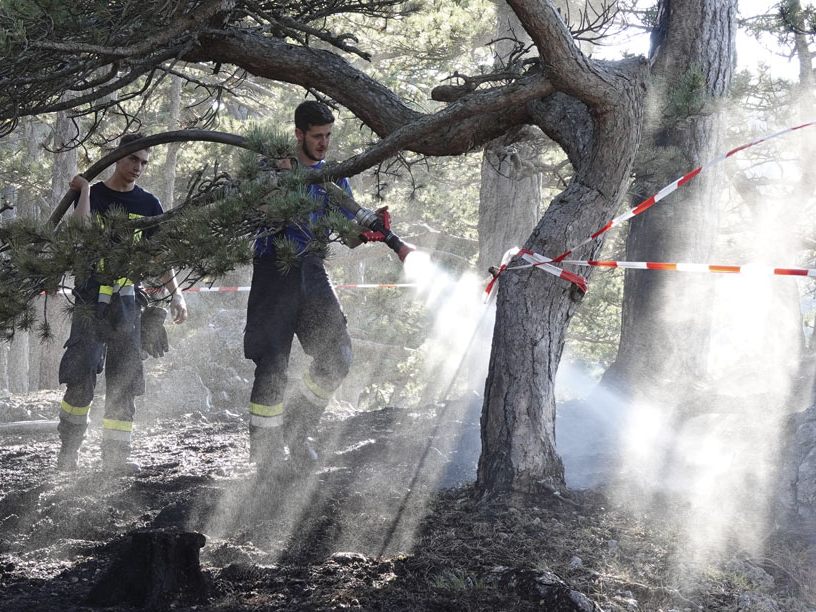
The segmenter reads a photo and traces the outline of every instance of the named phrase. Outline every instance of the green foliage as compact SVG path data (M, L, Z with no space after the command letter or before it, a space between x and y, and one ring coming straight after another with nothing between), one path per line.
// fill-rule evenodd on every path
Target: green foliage
M699 66L692 66L668 89L667 102L667 114L677 120L701 113L710 99L706 91L706 77Z
M811 5L802 6L801 0L783 0L777 4L777 12L776 16L781 31L789 34L793 33L812 34L816 31L816 9Z
M477 576L474 576L464 570L456 568L441 571L440 573L431 577L430 583L433 588L442 590L455 592L459 591L482 590L486 588L483 579Z
M263 125L252 122L246 130L245 137L250 147L259 154L270 159L295 158L296 144L290 135L284 133L274 126L267 124Z
M569 354L585 363L598 365L604 368L608 367L616 358L621 328L621 314L623 294L623 272L600 270L594 273L589 284L589 290L571 323L568 331L566 344Z
M16 48L23 46L29 37L29 28L42 28L44 24L53 23L71 25L71 14L66 3L55 0L43 0L39 2L32 2L28 0L4 0L0 5L0 52L5 56Z
M571 322L567 333L566 350L572 358L577 359L584 363L607 368L616 358L621 329L624 272L619 270L594 269L591 273L587 293ZM603 245L599 259L622 259L625 249L627 230L612 232Z
M658 23L658 13L659 5L660 4L656 3L651 6L644 9L640 15L641 21L646 28L651 29L657 27Z
M26 329L32 319L29 303L42 291L55 291L61 287L67 274L74 274L80 281L92 274L103 284L112 284L121 276L136 280L160 276L169 269L184 269L190 284L205 278L218 277L251 261L250 242L262 232L273 235L287 224L298 224L311 231L316 238L307 248L315 252L325 252L327 245L338 232L348 233L352 230L345 216L334 210L314 223L310 216L322 205L308 196L302 173L268 171L255 174L253 181L213 182L200 194L182 207L157 219L130 220L123 210L113 209L103 217L98 216L85 223L69 217L55 233L34 219L22 218L0 225L0 329L9 336L15 328ZM267 141L256 131L258 149L274 155L292 152L291 146L272 133ZM289 267L299 254L293 244L278 238L281 267Z

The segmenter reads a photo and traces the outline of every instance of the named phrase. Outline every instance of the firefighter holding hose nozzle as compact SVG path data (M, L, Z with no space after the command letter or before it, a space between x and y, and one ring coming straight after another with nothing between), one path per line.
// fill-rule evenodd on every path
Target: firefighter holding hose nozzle
M254 245L253 274L248 302L244 344L244 355L256 364L249 406L250 461L255 463L260 476L277 474L285 465L295 471L308 471L317 465L316 433L319 421L333 394L347 375L352 361L351 341L346 328L346 320L325 269L323 257L306 247L315 238L308 227L292 224L277 233L261 232ZM309 196L323 205L312 216L313 222L336 202L345 216L361 225L360 242L384 241L403 259L412 249L391 232L387 207L374 212L360 207L353 201L348 180L344 178L328 185L312 184L308 186ZM331 139L334 117L328 106L316 101L305 101L297 107L294 114L298 164L314 169L323 168ZM287 372L292 342L295 336L312 362L287 395ZM283 237L298 248L297 261L285 273L277 263L275 241Z

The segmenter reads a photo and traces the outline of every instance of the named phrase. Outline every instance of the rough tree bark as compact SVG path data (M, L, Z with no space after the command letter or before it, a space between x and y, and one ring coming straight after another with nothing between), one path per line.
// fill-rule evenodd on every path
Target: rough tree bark
M721 147L720 126L723 109L720 101L726 94L733 74L736 26L736 0L690 0L686 2L662 2L659 11L659 24L652 41L654 87L650 96L650 124L635 171L636 179L633 189L636 203L653 194L683 173L709 160ZM710 325L711 288L702 292L693 289L708 281L687 276L629 270L625 273L621 339L616 360L604 376L604 382L627 392L645 380L664 383L681 375L700 380L704 378ZM715 169L705 173L663 202L630 222L625 259L631 260L708 262L717 232L717 207L712 201L713 191L720 179ZM684 109L675 99L679 92L690 93L694 79L703 79L690 105Z
M570 38L556 10L550 5L531 1L511 0L510 4L534 42L542 58L546 58L545 71L560 92L534 104L533 111L545 132L565 149L577 173L567 189L554 199L523 247L553 257L585 238L612 216L624 191L639 141L648 66L641 60L603 67L583 55ZM567 283L537 269L508 270L500 280L497 299L497 316L482 419L482 451L478 471L478 485L484 493L506 492L533 493L563 486L563 466L555 451L554 428L555 406L554 379L563 348L567 326L578 304L577 293Z

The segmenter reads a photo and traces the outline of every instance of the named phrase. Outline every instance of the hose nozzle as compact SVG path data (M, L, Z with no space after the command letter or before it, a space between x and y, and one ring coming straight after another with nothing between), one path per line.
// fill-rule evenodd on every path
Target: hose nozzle
M407 255L416 250L415 246L405 242L385 226L381 218L375 211L362 207L354 201L352 197L341 188L333 183L325 183L328 194L333 198L344 208L354 214L354 221L363 227L373 231L382 233L384 237L383 242L396 253L400 261L404 262Z

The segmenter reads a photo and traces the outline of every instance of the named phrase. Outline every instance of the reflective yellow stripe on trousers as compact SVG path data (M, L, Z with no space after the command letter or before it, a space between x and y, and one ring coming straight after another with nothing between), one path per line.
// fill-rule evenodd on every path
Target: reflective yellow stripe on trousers
M283 403L279 403L271 406L250 402L249 406L250 418L250 424L257 427L266 428L278 427L282 425L284 408Z
M61 408L60 419L73 424L86 424L88 420L88 416L90 408L90 405L83 407L79 407L73 406L62 399Z
M133 425L132 421L124 421L109 419L103 419L103 439L110 440L116 440L128 442L131 440Z
M307 370L302 377L301 390L305 398L312 404L318 407L325 407L333 394L333 390L326 390L316 383Z

